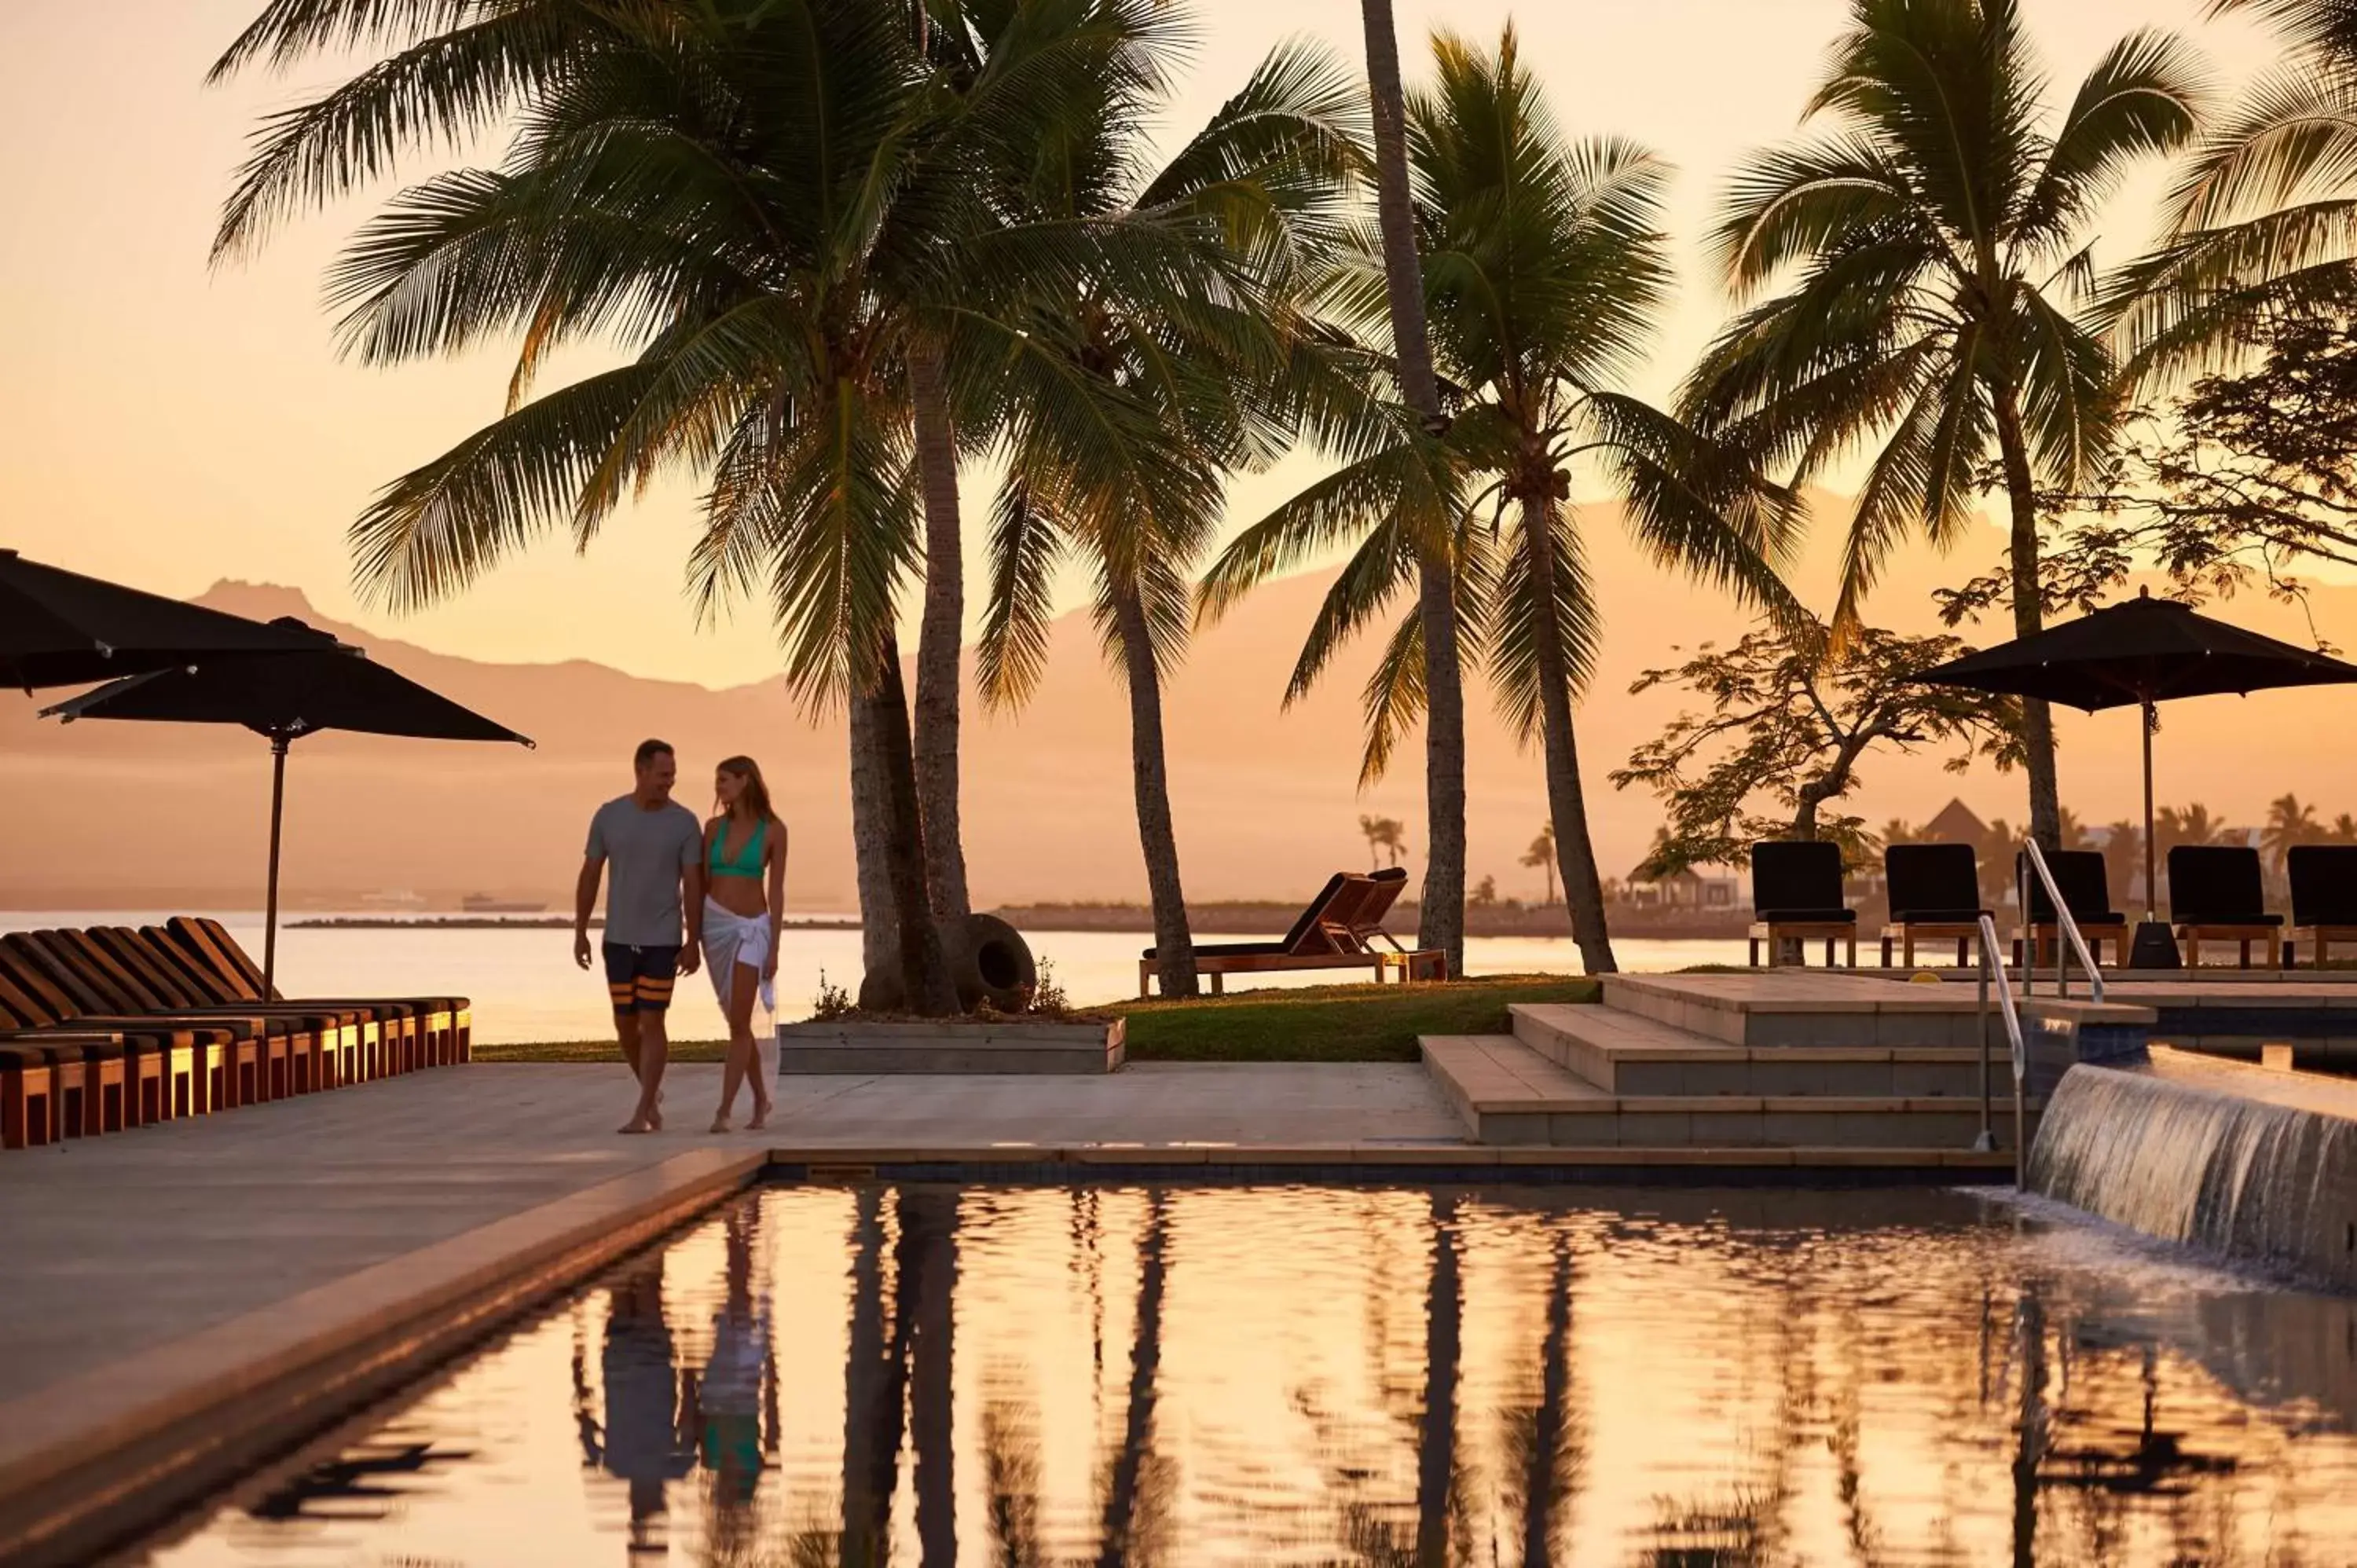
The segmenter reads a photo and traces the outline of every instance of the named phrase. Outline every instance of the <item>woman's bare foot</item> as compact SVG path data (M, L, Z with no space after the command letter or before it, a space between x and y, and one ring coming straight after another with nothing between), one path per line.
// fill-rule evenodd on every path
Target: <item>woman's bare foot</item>
M747 1131L760 1131L765 1129L768 1118L772 1109L772 1101L761 1101L755 1106L753 1113L747 1125Z
M653 1133L660 1131L660 1122L649 1119L633 1117L633 1120L618 1130L619 1133L626 1135L639 1135Z
M730 1116L725 1112L716 1116L709 1129L710 1133L724 1134L733 1131Z

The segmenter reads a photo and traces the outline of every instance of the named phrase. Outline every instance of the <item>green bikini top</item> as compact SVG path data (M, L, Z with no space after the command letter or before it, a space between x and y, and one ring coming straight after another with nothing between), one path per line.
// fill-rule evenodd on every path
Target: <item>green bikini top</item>
M734 876L758 878L762 875L767 822L758 823L755 832L734 856L725 855L728 822L724 818L709 846L707 860L708 874L713 876Z

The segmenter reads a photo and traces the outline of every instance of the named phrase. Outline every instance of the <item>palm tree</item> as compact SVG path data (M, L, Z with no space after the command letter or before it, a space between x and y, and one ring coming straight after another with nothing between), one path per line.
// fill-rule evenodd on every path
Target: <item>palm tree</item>
M2285 59L2251 83L2233 111L2215 119L2180 171L2168 205L2169 236L2158 249L2123 269L2109 290L2135 376L2162 380L2233 354L2250 328L2284 306L2344 300L2357 274L2357 10L2342 0L2209 0L2212 13L2253 12L2278 25L2290 47Z
M1625 141L1567 139L1550 118L1509 27L1492 56L1447 34L1435 38L1438 87L1407 104L1417 181L1415 219L1427 253L1425 309L1452 402L1452 422L1436 445L1447 474L1433 481L1433 441L1371 419L1350 435L1351 461L1240 535L1206 577L1205 602L1215 609L1281 567L1353 532L1361 542L1324 605L1296 668L1289 696L1306 692L1340 644L1383 610L1416 565L1422 530L1453 533L1459 611L1470 646L1485 647L1507 716L1542 748L1563 885L1584 962L1592 973L1614 968L1574 738L1571 701L1591 671L1600 627L1575 513L1567 504L1575 470L1598 466L1629 499L1631 525L1654 556L1782 610L1792 607L1766 555L1782 543L1782 510L1743 485L1722 456L1662 413L1609 386L1634 364L1666 298L1672 267L1661 221L1665 167ZM1421 613L1394 632L1369 693L1371 736L1361 776L1379 774L1395 736L1426 702ZM1383 319L1389 276L1364 246L1347 261L1330 293L1336 316L1362 332Z
M2204 804L2195 803L2185 808L2162 806L2156 813L2155 832L2156 849L2164 858L2168 850L2178 845L2206 846L2226 842L2226 830Z
M2329 831L2329 842L2338 844L2357 844L2357 817L2344 811L2337 815Z
M529 0L434 34L448 9L355 0L279 0L228 53L221 70L332 48L392 47L389 59L268 124L228 205L218 250L238 252L296 207L350 190L411 143L512 120L517 134L501 166L442 173L401 192L329 274L348 349L374 363L459 350L511 329L524 337L506 416L386 488L351 531L363 585L404 607L451 594L538 533L565 526L584 547L626 496L669 470L705 483L705 532L690 558L691 583L706 608L728 595L766 595L778 619L790 687L813 704L847 697L866 707L855 761L875 762L896 931L907 1004L935 1013L955 1006L926 886L925 837L894 627L899 588L919 553L909 355L934 341L945 315L991 350L1003 397L1023 399L1042 442L1092 475L1109 423L1151 431L1150 417L1105 388L1084 398L1018 351L1022 303L1093 274L1117 242L1167 253L1194 240L1049 220L1010 208L991 177L995 150L1066 135L1088 101L1075 87L1150 48L1157 22L1134 22L1116 0L1082 0L1006 22L1010 44L950 92L899 13L859 0L659 0L620 10ZM549 353L585 341L624 347L625 363L536 396L532 382Z
M2287 875L2287 852L2296 845L2318 841L2324 832L2311 804L2301 802L2295 794L2288 793L2270 802L2266 824L2263 832L2261 848L2271 869L2280 877Z
M1096 580L1096 618L1108 655L1124 673L1131 705L1134 794L1154 914L1158 975L1165 996L1194 995L1196 978L1169 799L1160 686L1183 650L1190 607L1189 574L1222 523L1224 470L1254 466L1284 448L1294 412L1275 371L1287 360L1276 328L1282 297L1307 260L1331 247L1362 152L1356 91L1340 69L1317 50L1291 46L1274 52L1194 138L1155 171L1146 131L1161 95L1134 78L1110 77L1087 139L1049 148L1020 181L1041 209L1078 220L1146 213L1204 222L1234 250L1235 277L1205 276L1194 290L1141 300L1104 287L1045 302L1028 328L1034 340L1060 345L1070 373L1130 390L1177 439L1186 463L1176 468L1157 450L1142 453L1142 471L1118 486L1094 482L1028 439L1028 425L1016 415L992 540L993 578L978 660L985 699L1012 708L1028 698L1045 667L1052 577L1060 560L1078 553ZM1238 278L1252 287L1240 297L1224 286Z
M1714 236L1718 264L1742 308L1689 377L1682 409L1702 429L1742 441L1798 486L1866 448L1873 457L1850 519L1835 634L1847 635L1889 553L1912 531L1943 546L1965 537L1986 474L2000 473L2009 510L2008 557L2016 634L2041 628L2038 487L2072 487L2103 458L2116 419L2111 361L2099 335L2073 311L2093 279L2087 247L2099 203L2139 156L2181 144L2196 125L2199 78L2187 47L2166 34L2140 30L2112 46L2050 130L2040 111L2044 81L2021 27L2016 0L1851 0L1851 23L1806 113L1829 123L1817 135L1754 154L1731 184ZM2061 847L2053 734L2046 703L2025 703L2032 833L2048 848Z
M1555 877L1556 860L1556 847L1554 825L1551 822L1544 824L1518 863L1524 866L1542 869L1544 876L1545 895L1544 907L1552 906L1555 900Z
M1464 973L1464 897L1466 871L1464 709L1453 546L1443 517L1428 512L1407 542L1417 576L1417 650L1422 660L1426 739L1426 831L1431 842L1419 908L1418 945L1444 951L1448 974ZM1391 0L1361 0L1373 130L1379 229L1386 305L1400 391L1419 435L1437 438L1447 428L1432 360L1406 148L1406 113Z
M1395 867L1405 849L1405 826L1398 819L1362 814L1360 820L1361 830L1370 843L1371 865L1374 864L1379 853L1387 851L1390 855L1390 864Z

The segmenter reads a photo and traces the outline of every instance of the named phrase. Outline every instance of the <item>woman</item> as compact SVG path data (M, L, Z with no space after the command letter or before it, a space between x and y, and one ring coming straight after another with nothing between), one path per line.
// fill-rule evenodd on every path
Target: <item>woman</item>
M740 755L722 761L716 771L716 813L705 831L706 892L702 935L705 961L730 1028L720 1104L711 1131L727 1133L739 1083L749 1079L755 1101L749 1130L763 1129L772 1103L751 1021L756 998L772 1014L787 851L787 829L775 813L758 764Z

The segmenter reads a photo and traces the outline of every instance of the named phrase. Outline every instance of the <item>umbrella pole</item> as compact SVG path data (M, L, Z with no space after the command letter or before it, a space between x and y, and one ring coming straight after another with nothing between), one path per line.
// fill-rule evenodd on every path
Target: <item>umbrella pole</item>
M263 1001L274 1001L274 961L280 865L285 769L288 747L288 739L284 735L272 736L274 769L265 922Z
M2152 734L2156 717L2152 702L2147 697L2139 706L2142 738L2144 807L2144 852L2146 884L2146 922L2157 921L2158 887L2156 875L2155 818L2152 752Z

